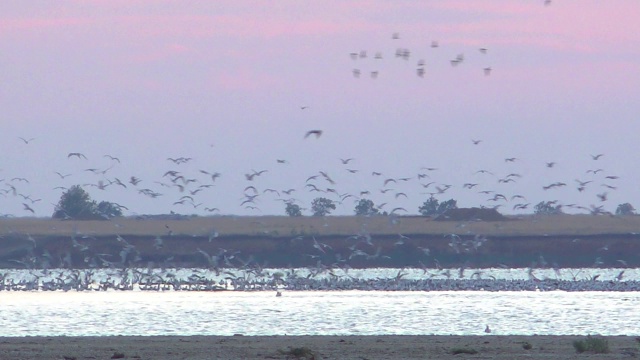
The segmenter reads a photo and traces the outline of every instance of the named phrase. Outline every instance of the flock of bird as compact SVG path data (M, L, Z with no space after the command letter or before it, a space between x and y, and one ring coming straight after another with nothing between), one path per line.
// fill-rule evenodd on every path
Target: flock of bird
M360 79L366 72L371 79L378 79L384 71L380 71L388 64L384 64L385 56L383 51L375 51L373 57L368 50L360 50L349 53L349 57L357 64L357 67L352 69L352 74L355 79ZM432 58L431 54L424 57L419 57L415 62L415 66L414 70L417 77L424 78L428 75L428 66L427 59ZM393 58L409 63L411 59L416 56L411 49L398 45L393 52ZM458 52L448 60L449 64L453 67L462 66L468 58L464 52ZM488 61L489 50L485 47L479 47L473 51L480 55L484 61ZM432 40L425 48L429 48L432 53L439 50L441 46L440 42L436 40ZM391 38L395 44L402 44L402 38L399 33L393 33ZM481 69L484 76L489 76L492 71L492 67L487 65Z
M450 269L419 272L421 269L388 269L388 272L398 272L392 275L369 278L351 275L348 271L313 269L266 269L250 267L241 269L228 269L220 274L206 269L171 268L69 269L16 270L11 273L0 273L0 291L190 291L277 291L276 296L281 296L283 291L293 291L316 290L324 291L347 290L378 291L588 291L640 291L640 280L622 280L621 274L612 279L598 280L599 274L580 279L568 278L558 270L553 277L540 278L533 273L533 268L528 270L528 278L499 278L491 274L491 269L477 270L470 276L465 276L462 270L458 276L452 276Z
M81 152L69 152L65 157L75 171L50 170L60 182L51 186L51 190L62 193L77 184L90 192L97 190L105 193L101 196L110 202L108 191L118 192L118 196L126 195L126 204L113 203L121 209L135 212L133 205L140 200L136 198L159 199L169 204L174 213L233 214L213 200L219 193L216 188L221 178L230 176L237 187L237 207L262 215L261 205L273 201L281 203L282 215L287 204L297 204L303 211L309 205L304 199L323 197L344 208L354 209L361 200L373 200L377 212L402 215L418 212L404 207L408 198L426 200L432 197L439 199L474 196L486 199L474 206L498 209L508 213L532 213L536 204L543 201L564 211L597 214L610 213L611 209L604 208L610 193L617 190L621 176L607 172L603 165L607 156L601 153L584 155L593 163L592 167L575 173L573 177L541 183L540 188L550 197L541 199L529 199L525 193L519 192L516 185L525 177L518 170L518 164L524 161L516 157L504 156L502 169L477 168L457 184L446 180L440 180L438 168L426 166L419 167L415 173L392 176L376 169L366 170L357 166L358 160L350 157L335 159L335 167L331 172L321 169L301 177L302 182L288 187L268 179L280 171L291 171L292 163L287 159L274 159L272 166L261 169L251 169L242 174L229 174L195 165L195 157L167 157L166 162L170 166L155 178L145 178L136 174L115 174L124 160L109 154L102 155L99 162ZM37 208L42 201L40 196L28 191L33 180L18 174L5 173L0 178L0 198L5 202L21 203L24 212L5 216L49 216L52 212L41 213ZM549 161L537 165L542 179L552 177L556 169L561 166L557 161ZM570 191L580 195L585 199L583 203L564 203L559 195L564 191ZM323 130L309 130L303 137L304 141L322 141ZM480 139L470 139L468 151L481 152L484 142ZM36 146L37 139L16 138L26 146ZM367 184L358 190L353 184ZM345 182L351 189L340 186ZM57 205L52 203L55 211Z

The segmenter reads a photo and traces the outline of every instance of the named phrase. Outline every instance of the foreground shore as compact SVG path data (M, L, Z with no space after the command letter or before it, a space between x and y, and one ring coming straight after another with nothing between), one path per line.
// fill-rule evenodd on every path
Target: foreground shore
M77 359L109 359L113 358L136 359L186 359L190 360L207 359L410 359L458 359L463 358L486 359L624 359L637 357L640 350L640 344L635 337L619 336L606 337L610 352L605 354L577 353L573 345L574 340L585 340L587 336L508 336L491 335L487 336L235 336L231 337L213 336L99 337L30 337L0 338L0 359ZM457 351L477 352L473 354L453 354Z

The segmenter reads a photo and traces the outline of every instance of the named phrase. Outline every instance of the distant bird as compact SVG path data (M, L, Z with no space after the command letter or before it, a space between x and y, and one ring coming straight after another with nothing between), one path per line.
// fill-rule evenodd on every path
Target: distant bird
M115 161L119 163L120 163L120 159L107 154L108 155L104 155L103 157L107 157L113 161Z
M33 214L35 214L35 212L28 204L24 203L23 204L24 210L29 211Z
M487 49L485 48L479 48L479 51L484 54L488 53L487 52Z
M555 166L557 164L554 162L546 162L546 167L551 168Z
M315 135L317 139L318 138L322 135L323 131L321 130L311 130L307 132L306 133L304 137L305 139L312 135Z
M351 160L352 162L353 158L348 158L346 159L341 159L339 160L343 163L341 164L348 164Z
M129 182L131 184L135 186L142 181L142 180L134 176L131 176Z
M302 110L304 110L310 107L308 106L300 106L301 111Z
M475 145L479 145L482 141L483 140L480 140L472 139L472 143Z
M61 179L63 179L69 176L71 176L71 174L66 174L64 175L59 172L56 171L55 173L59 176L60 176Z
M73 153L69 153L67 157L70 158L73 156L77 157L79 159L87 159L87 158L84 154L77 152L71 152Z
M392 34L392 39L396 40L400 38L400 37L399 33L396 32Z
M431 42L431 48L438 48L439 46L439 45L438 41L435 41L435 40Z
M596 155L590 155L593 160L597 160L605 154L598 154Z
M19 137L19 139L23 141L25 144L29 144L32 141L36 139L34 138L32 138L26 139L22 137Z
M492 68L491 67L487 67L483 69L484 73L485 76L489 76L491 74L492 70Z
M491 330L487 324L486 327L484 331L486 333L491 333Z

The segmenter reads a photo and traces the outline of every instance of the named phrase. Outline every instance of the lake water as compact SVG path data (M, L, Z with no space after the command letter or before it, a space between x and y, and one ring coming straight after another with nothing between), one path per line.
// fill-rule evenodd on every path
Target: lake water
M52 291L0 292L0 336L101 336L134 335L232 335L237 333L248 335L375 335L387 334L408 335L484 335L485 325L489 325L497 335L548 335L573 334L640 335L640 292L574 292L552 291L546 292L524 291L515 292L451 291L426 292L422 291L285 291L280 298L271 291L243 292L238 291L216 292L190 292L178 291L154 292L109 290L105 291Z

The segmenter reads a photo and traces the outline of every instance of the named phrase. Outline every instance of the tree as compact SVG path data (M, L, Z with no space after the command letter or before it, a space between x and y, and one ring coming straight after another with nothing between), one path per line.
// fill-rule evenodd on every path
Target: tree
M368 199L360 199L358 203L355 208L355 214L361 216L368 216L375 215L379 213L379 210L377 209L372 201Z
M302 214L300 206L291 202L287 202L286 205L285 211L288 216L293 217L298 217L302 216Z
M419 211L422 215L427 216L437 215L438 214L437 209L438 209L439 201L432 196L426 201L425 201L421 207L419 207Z
M321 216L330 215L331 211L337 209L333 201L329 199L325 198L317 198L312 201L312 208L313 216Z
M635 215L635 208L629 203L622 203L624 204L619 204L616 210L616 215Z
M63 219L90 220L105 219L122 215L121 206L109 202L103 201L99 204L92 200L87 192L80 185L74 185L62 194L53 214L52 218Z
M109 202L105 201L101 201L96 208L96 212L103 217L108 218L118 217L122 216L122 206Z
M562 207L562 205L557 204L557 206L555 201L541 201L541 202L534 206L534 214L541 215L554 215L563 214Z
M420 213L425 216L436 216L444 213L450 209L457 209L457 201L453 199L448 200L441 203L435 198L432 195L428 200L424 202L422 206L418 209Z
M447 210L452 209L457 209L457 201L452 199L448 200L439 204L438 207L438 213L441 214L445 213Z

